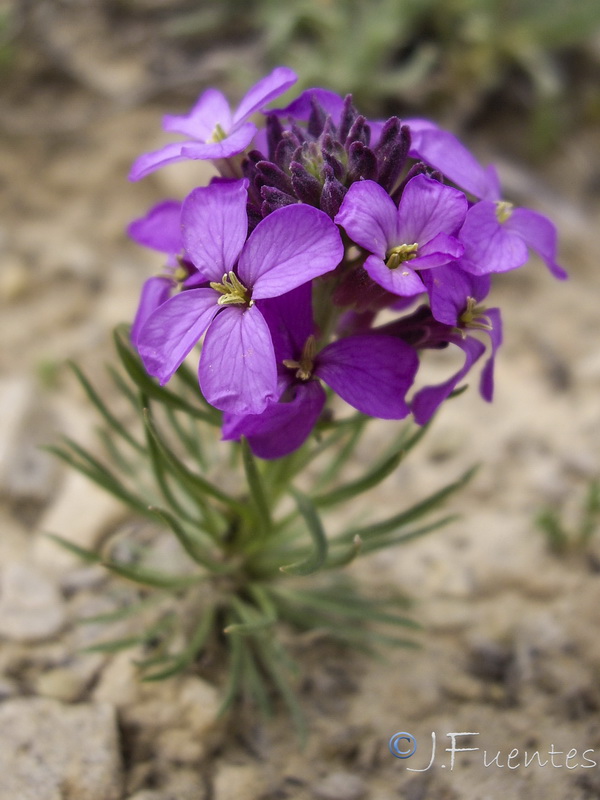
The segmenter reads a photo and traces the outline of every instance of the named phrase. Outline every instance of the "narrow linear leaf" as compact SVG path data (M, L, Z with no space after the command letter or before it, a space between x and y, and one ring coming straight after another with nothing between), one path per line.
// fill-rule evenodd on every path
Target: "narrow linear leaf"
M223 574L231 571L230 567L215 560L207 550L213 542L207 537L203 542L199 534L192 536L178 521L175 516L166 510L154 507L149 508L174 534L187 554L197 563L209 569L212 573Z
M66 444L78 454L83 461L79 461L71 452L58 446L50 445L44 446L42 449L53 454L87 477L106 491L114 495L132 509L144 516L148 516L148 507L146 502L126 490L123 486L108 470L76 443L65 437Z
M232 623L226 626L223 631L226 634L232 634L251 635L257 632L261 632L273 626L277 620L276 614L269 611L264 615L252 608L247 603L243 603L238 597L232 596L230 601L238 616L244 621L236 623Z
M255 644L260 653L262 666L270 676L290 713L296 732L302 745L306 742L307 734L306 720L297 697L288 681L283 661L280 654L271 641L261 640Z
M244 680L245 688L248 694L255 702L262 715L267 718L271 717L273 712L273 707L265 681L258 668L253 654L250 647L242 647L242 672Z
M373 601L361 600L357 598L354 604L347 603L344 599L338 599L334 597L329 597L324 593L308 592L278 588L277 591L287 600L325 613L358 620L384 623L417 629L422 627L413 620L404 616L380 610L382 604Z
M56 534L50 533L44 533L45 536L53 540L59 545L84 561L91 564L101 563L101 557L99 554L85 548L83 548L64 538Z
M305 559L296 563L280 568L282 572L299 576L311 574L319 569L326 559L328 550L327 538L317 511L313 502L305 495L292 488L290 490L294 497L300 513L304 518L313 542L313 550Z
M323 494L313 497L314 504L319 507L325 507L337 504L343 502L360 494L377 485L390 475L397 467L402 459L404 454L400 451L391 456L384 462L357 480L347 483L342 486Z
M120 436L139 452L144 452L144 448L129 432L120 421L111 412L97 393L80 368L73 361L67 361L68 365L73 371L89 399L99 412L109 426Z
M347 546L340 552L335 554L330 551L323 568L326 569L330 569L339 568L350 563L361 553L363 542L359 535L355 535L351 544L352 545Z
M205 611L200 622L195 631L187 647L174 659L172 664L167 668L151 674L144 676L143 681L148 682L163 680L176 674L187 668L196 658L204 646L212 631L215 619L215 606L210 606Z
M445 486L436 492L402 512L382 521L348 531L340 536L339 540L349 541L357 535L366 541L378 536L384 535L394 531L403 526L416 520L437 508L452 495L464 487L471 479L479 467L475 466L468 470L457 480Z
M122 564L112 561L102 561L103 565L112 572L122 577L137 583L158 588L178 590L176 589L183 589L196 584L207 578L203 575L197 575L181 576L171 575L153 569L137 566Z
M180 481L182 485L189 493L202 507L206 506L206 495L214 498L239 515L247 516L248 511L244 505L216 487L209 481L191 470L181 461L164 441L155 427L147 409L144 414L145 423L149 432L169 466L173 475Z
M94 615L80 617L75 620L76 624L84 625L89 624L105 624L122 620L142 612L155 605L163 599L163 596L158 593L153 593L153 595L145 600L122 607L110 612L102 613Z
M168 406L184 411L189 414L205 421L212 425L219 425L214 416L192 405L174 393L158 384L149 376L139 358L123 340L122 331L117 330L114 337L117 350L123 366L130 377L140 390L150 397Z
M240 697L243 677L243 667L244 661L243 652L246 645L242 637L236 636L228 637L229 651L228 678L222 702L218 712L219 715L223 715L231 706L236 698ZM232 622L229 624L236 624Z
M460 515L459 514L448 515L432 523L412 530L398 536L387 538L383 537L369 540L364 542L363 548L364 554L369 553L385 548L407 543L407 542L421 537L431 532L439 529L460 519Z
M242 436L241 441L242 460L251 498L256 512L262 535L266 535L272 529L272 521L270 509L264 483L261 476L255 459L246 438Z

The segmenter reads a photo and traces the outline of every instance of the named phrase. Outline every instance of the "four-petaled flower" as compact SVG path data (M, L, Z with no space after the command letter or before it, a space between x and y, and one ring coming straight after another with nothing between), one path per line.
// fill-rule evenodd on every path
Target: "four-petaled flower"
M557 279L566 279L567 273L557 262L557 239L556 228L548 218L536 211L526 208L516 208L502 199L500 185L496 171L492 166L484 168L454 135L425 120L408 120L411 131L411 156L422 160L439 170L464 190L480 200L469 209L460 237L466 249L461 262L463 269L479 275L491 272L502 272L522 266L528 260L528 248L534 249Z
M390 292L402 296L418 295L426 290L417 271L438 267L460 257L465 249L456 236L464 221L467 210L467 201L463 193L424 175L418 175L407 182L397 209L389 194L377 183L367 180L351 184L335 220L354 242L372 254L365 261L364 268L372 280Z
M257 127L248 119L254 114L293 85L298 78L290 68L278 67L249 90L241 101L237 110L233 114L225 96L217 89L207 89L199 98L189 113L185 115L166 115L163 120L163 130L184 135L189 141L169 144L155 151L142 155L134 162L129 175L130 180L139 180L162 166L189 159L204 160L225 159L243 152L257 133Z
M245 181L220 181L194 190L185 200L182 210L183 243L186 255L209 286L184 290L165 302L148 317L137 338L137 347L147 370L163 384L168 381L200 338L206 332L199 367L200 386L207 400L217 408L237 414L260 413L270 401L277 399L277 372L271 334L257 302L283 294L335 268L343 256L343 245L337 228L323 212L312 207L295 205L283 208L261 221L247 240L247 185Z

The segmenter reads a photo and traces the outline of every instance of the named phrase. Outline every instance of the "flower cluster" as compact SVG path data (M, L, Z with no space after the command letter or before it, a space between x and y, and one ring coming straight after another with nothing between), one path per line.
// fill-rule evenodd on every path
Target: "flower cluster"
M514 207L503 199L495 169L483 167L452 134L423 119L371 121L356 111L351 100L322 89L307 90L285 108L265 110L265 106L294 84L295 74L280 66L250 90L233 113L221 92L205 90L187 116L165 116L164 128L188 138L138 158L129 176L134 181L171 162L209 158L221 173L208 186L196 188L184 201L165 200L129 226L129 234L139 243L167 254L166 274L145 282L131 336L148 372L165 384L200 340L199 385L207 401L223 412L223 439L247 438L256 455L277 459L302 445L324 413L327 397L322 382L363 415L398 420L411 413L419 424L426 423L490 346L481 374L480 391L485 400L492 400L494 358L502 339L500 310L482 305L490 290L490 275L522 267L533 249L557 278L567 277L556 261L556 231L550 220L533 210ZM451 346L464 351L463 367L441 384L413 389L422 350ZM261 111L266 123L260 130L249 118Z

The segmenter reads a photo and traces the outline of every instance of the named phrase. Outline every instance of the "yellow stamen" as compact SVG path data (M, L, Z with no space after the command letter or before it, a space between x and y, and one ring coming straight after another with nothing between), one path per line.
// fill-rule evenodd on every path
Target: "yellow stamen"
M402 244L390 249L386 254L386 266L391 270L395 269L406 261L412 260L417 257L418 243L414 243L412 244Z
M482 305L477 305L477 301L472 297L467 297L467 305L465 310L460 316L459 321L463 327L482 330L491 330L493 326L487 316L485 316L486 307Z
M219 305L236 304L252 305L252 300L250 299L248 290L239 280L232 270L228 273L224 274L221 283L215 282L211 282L209 286L222 295L217 301Z
M513 204L508 201L496 201L496 215L497 219L501 224L507 221L511 216L513 212L514 208Z
M214 143L222 141L227 138L227 135L220 124L217 123L213 131L211 136L208 141L208 143Z
M314 335L310 335L306 341L299 361L288 359L283 360L283 365L289 368L297 370L295 377L301 380L306 381L311 378L314 367L314 361L316 353L316 340Z

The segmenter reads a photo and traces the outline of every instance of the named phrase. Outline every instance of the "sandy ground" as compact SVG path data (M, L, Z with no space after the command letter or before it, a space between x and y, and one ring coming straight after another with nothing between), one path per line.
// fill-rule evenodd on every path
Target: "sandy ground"
M187 675L162 685L139 686L129 653L83 656L77 651L88 640L74 619L102 607L103 596L123 591L93 568L83 568L45 541L48 529L90 543L122 522L115 504L35 448L61 432L90 443L95 417L63 362L73 357L104 386L102 364L111 358L111 327L132 317L141 281L159 267L159 260L129 244L123 232L126 223L164 195L179 197L206 177L197 164L169 168L134 186L125 177L133 157L160 144L161 104L91 110L90 94L83 93L50 118L26 100L0 134L1 223L0 490L2 494L0 552L0 800L212 799L439 800L505 798L584 800L600 796L600 582L600 542L564 556L553 555L533 519L548 503L562 508L567 519L576 522L588 482L600 472L599 392L600 388L599 313L597 131L587 131L568 143L537 173L501 155L501 135L476 143L483 158L498 162L510 197L550 214L561 230L561 259L572 278L556 283L539 262L497 280L493 296L505 318L505 344L498 358L496 400L487 406L472 389L446 407L419 451L351 514L382 514L446 482L477 461L482 467L454 506L463 517L445 530L396 551L373 556L353 569L365 589L400 588L415 598L414 614L424 625L421 650L392 652L382 662L347 655L319 641L299 648L302 694L311 735L302 750L285 715L267 724L253 718L216 720L217 693L211 684ZM388 739L396 732L409 732L419 744L412 759L395 759L388 751ZM375 424L363 452L385 443L387 427ZM443 375L443 362L432 360L431 375Z

